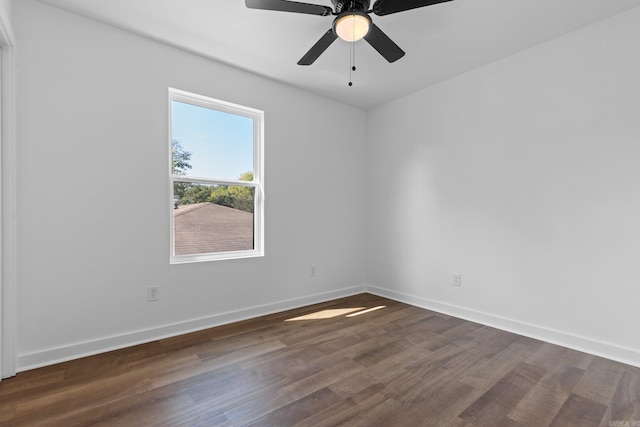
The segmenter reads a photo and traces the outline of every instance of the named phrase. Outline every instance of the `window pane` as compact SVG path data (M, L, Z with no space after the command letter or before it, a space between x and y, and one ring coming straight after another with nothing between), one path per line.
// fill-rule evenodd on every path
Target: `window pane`
M212 185L205 185L192 183L174 182L174 256L246 250L254 250L254 226L255 188L251 187Z
M235 180L248 173L253 174L254 156L254 124L252 118L224 112L172 100L172 120L173 174L178 175L197 177Z

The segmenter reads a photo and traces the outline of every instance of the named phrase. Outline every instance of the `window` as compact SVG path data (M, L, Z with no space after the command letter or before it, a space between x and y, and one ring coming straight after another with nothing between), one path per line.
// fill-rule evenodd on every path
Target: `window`
M263 126L264 112L257 110L174 89L169 89L170 128L169 132L170 158L169 166L171 214L171 263L180 263L263 256L263 238Z

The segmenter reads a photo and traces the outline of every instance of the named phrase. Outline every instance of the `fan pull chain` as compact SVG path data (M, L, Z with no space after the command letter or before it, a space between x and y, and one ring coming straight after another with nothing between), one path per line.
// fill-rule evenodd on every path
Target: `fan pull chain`
M355 42L351 42L350 57L350 68L349 75L350 80L348 84L351 87L353 85L352 78L352 71L356 71L355 60Z

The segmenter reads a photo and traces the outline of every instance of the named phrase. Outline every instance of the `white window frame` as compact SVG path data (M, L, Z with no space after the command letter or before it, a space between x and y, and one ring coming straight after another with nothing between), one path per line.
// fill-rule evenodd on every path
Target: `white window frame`
M221 260L258 257L264 256L264 174L263 170L264 162L264 112L256 109L173 88L169 88L169 136L168 140L169 154L169 195L166 206L170 208L170 263L174 264ZM213 177L200 177L173 175L172 170L173 159L172 150L172 109L173 101L179 102L240 116L252 119L254 124L253 135L253 181L245 181L226 179L220 179ZM250 250L232 251L185 255L175 255L174 233L173 194L175 182L183 182L213 185L221 185L251 187L255 189L254 222L254 248Z

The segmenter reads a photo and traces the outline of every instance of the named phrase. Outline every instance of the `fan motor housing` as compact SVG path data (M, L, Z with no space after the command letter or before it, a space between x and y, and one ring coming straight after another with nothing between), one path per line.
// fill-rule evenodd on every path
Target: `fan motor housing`
M369 8L370 0L331 0L332 4L334 5L335 13L339 14L345 11L357 10L358 11L367 11Z

